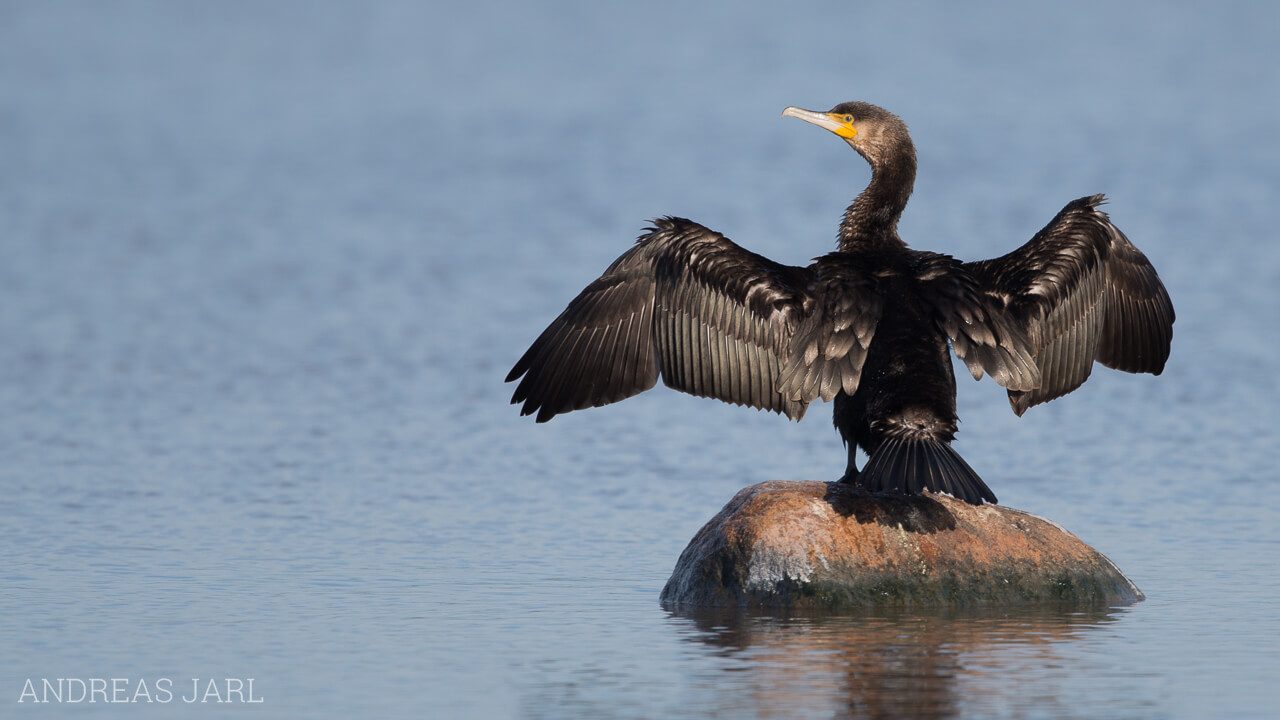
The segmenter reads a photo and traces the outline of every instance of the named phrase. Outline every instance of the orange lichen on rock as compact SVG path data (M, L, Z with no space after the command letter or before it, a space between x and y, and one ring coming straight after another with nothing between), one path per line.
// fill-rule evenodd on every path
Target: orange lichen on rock
M741 490L690 542L662 593L662 602L675 606L834 608L1009 604L1042 601L1124 604L1142 600L1142 593L1106 557L1054 523L1020 511L993 505L974 506L944 495L909 496L868 493L847 485L817 482L766 482Z

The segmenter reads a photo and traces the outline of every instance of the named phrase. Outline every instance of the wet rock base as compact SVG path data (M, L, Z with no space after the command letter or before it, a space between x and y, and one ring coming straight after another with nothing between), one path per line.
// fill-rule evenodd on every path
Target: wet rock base
M661 594L662 603L671 607L736 607L814 609L1011 605L1041 602L1121 605L1143 600L1143 594L1107 558L1053 522L1004 506L974 506L944 495L907 496L869 493L847 485L818 482L767 482L742 489L689 543Z

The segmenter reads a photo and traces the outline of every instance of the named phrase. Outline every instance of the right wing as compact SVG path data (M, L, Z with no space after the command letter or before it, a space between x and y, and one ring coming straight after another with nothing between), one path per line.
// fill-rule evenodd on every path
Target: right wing
M1150 262L1098 208L1105 198L1099 194L1071 202L1025 245L1000 258L965 264L991 299L1000 304L1025 331L1044 381L1036 389L1009 389L1010 404L1019 416L1031 406L1057 398L1079 387L1089 377L1094 361L1123 371L1160 374L1169 355L1175 314L1167 292Z
M791 352L791 339L811 300L806 290L814 275L807 269L779 264L742 248L721 235L687 219L662 218L595 281L588 285L532 344L511 370L505 381L519 380L511 403L523 403L521 415L536 414L539 423L561 413L616 402L654 387L660 374L666 385L687 393L777 412L798 420L817 393L782 392L780 374Z

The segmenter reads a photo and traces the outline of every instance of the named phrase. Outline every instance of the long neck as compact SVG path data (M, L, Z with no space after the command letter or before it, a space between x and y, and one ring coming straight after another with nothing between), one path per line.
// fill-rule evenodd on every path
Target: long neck
M866 189L860 193L846 211L840 226L839 245L842 250L854 247L881 246L893 246L906 247L897 234L897 224L912 192L917 166L915 150L911 142L907 140L880 152L863 154L872 166L872 178Z

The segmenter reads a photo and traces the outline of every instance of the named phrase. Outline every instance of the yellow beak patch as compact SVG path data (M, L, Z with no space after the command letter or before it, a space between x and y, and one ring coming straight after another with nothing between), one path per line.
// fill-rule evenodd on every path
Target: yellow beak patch
M845 139L851 139L857 136L858 132L854 122L853 116L805 110L795 107L787 107L781 115L795 117L828 130Z

